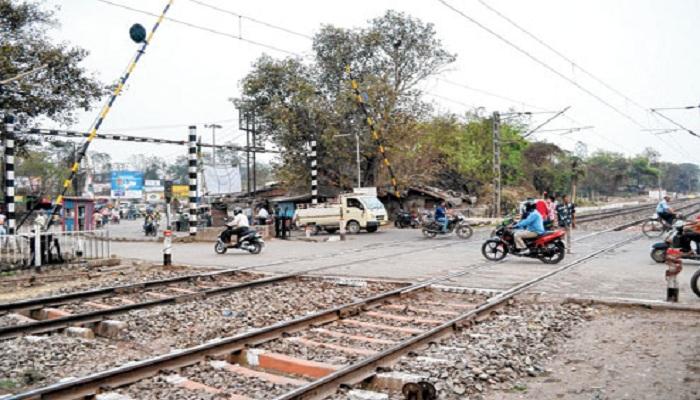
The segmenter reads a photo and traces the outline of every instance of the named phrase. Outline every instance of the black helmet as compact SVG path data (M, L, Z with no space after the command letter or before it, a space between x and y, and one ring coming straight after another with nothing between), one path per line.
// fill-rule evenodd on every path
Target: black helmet
M529 201L525 203L525 211L527 212L531 212L535 210L536 209L536 205L534 201Z
M239 207L235 207L234 210L234 215L238 215L238 214L242 213L242 209Z

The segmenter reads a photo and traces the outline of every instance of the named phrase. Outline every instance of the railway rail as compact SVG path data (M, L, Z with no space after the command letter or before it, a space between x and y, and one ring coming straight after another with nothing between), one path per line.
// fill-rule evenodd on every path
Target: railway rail
M320 398L335 391L339 385L358 382L375 373L377 367L389 364L408 352L445 335L479 317L484 317L517 295L548 278L591 259L609 250L637 239L639 235L629 238L593 252L535 278L528 280L486 299L458 299L459 309L449 304L449 295L445 295L446 300L435 302L421 302L421 298L439 283L468 274L473 270L496 263L478 263L465 266L460 271L392 290L361 300L262 328L127 365L84 377L32 390L8 398L15 399L56 398L79 398L117 389L122 386L169 371L187 371L188 367L209 359L217 361L216 367L251 374L250 369L239 364L244 362L250 349L282 340L291 340L304 345L319 335L330 335L336 340L367 340L373 342L376 351L355 356L350 363L325 370L321 375L297 379L295 389L280 395L279 399ZM333 329L339 325L354 324L372 330L391 330L404 321L421 325L421 329L411 328L403 330L406 337L376 340ZM342 352L346 350L339 346L320 343L322 347ZM173 382L196 382L184 376L176 376ZM206 390L219 390L202 384L198 388ZM261 360L258 353L250 359ZM287 362L295 357L282 356ZM370 322L372 318L379 318L380 322Z

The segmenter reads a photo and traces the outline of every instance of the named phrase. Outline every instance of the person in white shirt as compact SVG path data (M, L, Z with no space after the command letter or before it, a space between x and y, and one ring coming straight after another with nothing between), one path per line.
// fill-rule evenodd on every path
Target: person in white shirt
M45 225L46 225L46 218L44 210L40 210L37 217L35 218L34 223L35 227L38 227L35 229L42 230L43 230Z
M1 211L0 213L0 235L4 235L7 234L7 231L5 227L6 217Z
M236 234L236 243L238 243L241 234L249 230L249 222L247 217L239 206L234 209L234 217L231 221L226 224L231 230L231 234Z
M261 225L266 225L267 223L267 219L269 218L269 214L265 207L260 207L257 216L258 224Z

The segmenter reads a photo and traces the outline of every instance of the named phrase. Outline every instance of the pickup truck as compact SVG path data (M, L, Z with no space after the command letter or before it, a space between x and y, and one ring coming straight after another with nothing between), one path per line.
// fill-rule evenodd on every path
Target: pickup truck
M294 217L297 226L314 226L316 232L324 230L330 233L336 232L340 228L341 213L347 232L355 234L362 230L369 232L376 232L380 226L388 223L387 213L382 203L374 196L348 194L339 196L340 203L334 203L324 204L314 207L296 209Z

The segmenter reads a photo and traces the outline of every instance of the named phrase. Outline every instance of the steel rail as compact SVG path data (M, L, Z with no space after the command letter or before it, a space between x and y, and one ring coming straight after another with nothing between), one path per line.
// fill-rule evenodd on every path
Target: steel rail
M257 344L278 338L287 333L297 331L312 325L328 323L360 312L368 308L379 305L387 300L426 288L443 281L470 274L474 270L484 266L502 264L504 260L497 262L487 261L463 266L461 271L415 283L406 287L394 289L362 300L320 311L312 314L229 337L216 340L168 354L151 358L72 380L35 389L9 397L6 399L78 398L92 395L155 375L163 370L184 367L204 360L208 357L221 357ZM497 304L490 300L480 305L475 309L461 316L466 321L494 308L543 279L579 264L618 245L616 244L595 252L556 269L551 272L516 286L499 294L495 298L502 299ZM458 317L424 334L401 344L412 346L418 341L423 342L422 336L441 328L455 326L463 321L454 322ZM641 235L637 235L618 243L624 243L637 239ZM361 368L377 363L363 361ZM319 384L321 380L310 383L307 387ZM355 364L337 372L346 371ZM401 352L398 345L393 350ZM602 234L607 230L592 235ZM578 240L593 236L589 235Z
M191 281L203 278L208 278L220 276L225 276L239 272L245 272L257 268L261 268L308 260L308 257L298 257L291 259L287 259L271 263L258 264L245 267L233 268L217 271L185 275L136 283L120 285L77 292L37 298L8 303L4 303L0 304L0 316L8 312L19 311L41 307L61 304L75 300L85 300L132 292L138 289L150 288ZM393 246L404 243L409 243L413 241L394 241L381 246L377 246L370 249L379 249ZM333 258L348 253L348 251L343 251L316 258ZM365 248L350 250L353 253L369 250Z
M275 400L288 400L319 399L335 393L338 387L344 384L354 384L362 381L375 374L377 368L387 366L414 349L428 345L441 337L450 335L462 325L484 314L489 313L510 299L546 279L587 261L605 252L638 239L642 236L637 235L593 252L572 262L513 287L490 298L479 306L448 321L424 333L406 340L377 354L342 368L324 377L276 398Z
M141 309L196 300L226 293L231 293L242 290L298 278L308 273L347 266L365 262L394 257L398 255L406 255L406 251L379 256L374 256L356 260L317 267L263 278L255 280L217 288L207 289L198 292L178 295L144 302L113 307L108 309L91 311L62 317L15 325L0 327L0 340L10 339L27 334L44 333L67 328L71 326L88 324L102 321L111 316L121 314L138 309ZM454 245L456 243L447 243L417 250L407 253L417 253ZM139 288L138 284L129 286ZM93 292L102 292L100 288Z
M398 288L350 303L334 307L291 320L282 322L229 337L210 341L206 343L145 360L135 362L108 370L68 381L56 383L48 386L27 391L2 399L7 400L54 398L76 398L95 395L107 389L118 387L156 374L163 370L188 366L203 360L207 357L220 357L280 337L286 333L297 331L313 325L328 323L360 312L365 309L377 306L390 299L400 297L416 291L426 289L437 283L467 274L470 271L459 271L440 277L428 279L405 287Z

